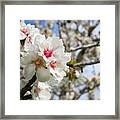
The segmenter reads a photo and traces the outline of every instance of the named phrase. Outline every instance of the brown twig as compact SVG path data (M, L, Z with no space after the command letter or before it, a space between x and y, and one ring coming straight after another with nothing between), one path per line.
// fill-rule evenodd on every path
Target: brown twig
M91 65L100 63L100 60L97 60L97 61L86 63L77 63L72 66L74 67L82 67L87 65Z
M73 67L82 67L88 65L99 64L100 62L100 60L97 60L97 61L86 63L81 63L71 64L67 63L67 66L75 68Z
M79 47L69 50L66 51L68 52L74 52L81 49L85 49L95 47L100 46L99 42L96 43L87 45L81 46L83 47Z

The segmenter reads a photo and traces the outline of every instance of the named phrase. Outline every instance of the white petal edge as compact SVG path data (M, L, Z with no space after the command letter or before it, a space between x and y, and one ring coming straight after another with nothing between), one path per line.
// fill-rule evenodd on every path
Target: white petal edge
M32 78L35 73L35 65L33 64L29 64L25 66L27 67L24 68L24 74L26 81L31 80L29 79L33 79Z

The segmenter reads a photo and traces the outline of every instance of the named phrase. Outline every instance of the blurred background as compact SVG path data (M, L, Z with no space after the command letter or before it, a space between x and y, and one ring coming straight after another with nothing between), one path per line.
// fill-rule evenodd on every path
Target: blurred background
M54 36L58 37L63 40L64 45L65 47L65 51L71 53L71 60L68 64L69 67L70 65L71 71L75 71L78 76L76 81L72 82L72 85L74 82L74 86L69 86L69 90L66 88L68 87L66 81L69 81L65 79L57 88L54 85L53 90L53 95L52 99L71 99L90 100L99 100L100 98L100 21L98 20L25 20L23 21L27 24L31 24L40 29L40 33L45 35L46 37L50 36ZM72 97L73 93L76 97Z

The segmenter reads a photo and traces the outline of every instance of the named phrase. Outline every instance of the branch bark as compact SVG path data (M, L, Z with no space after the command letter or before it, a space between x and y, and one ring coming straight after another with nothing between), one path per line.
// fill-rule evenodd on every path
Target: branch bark
M99 25L100 21L99 20L96 24L88 29L88 36L90 37L94 29Z
M22 100L27 100L30 99L28 100L32 99L32 95L30 94L28 95L26 95L22 97Z
M31 90L32 89L31 85L35 82L37 78L36 79L36 74L32 77L31 81L30 79L29 81L25 87L21 89L20 94L20 99L22 99L23 101L24 97L24 96L26 92Z
M87 65L91 65L100 63L100 60L96 61L87 63L77 63L72 66L74 67L82 67Z
M88 65L99 64L100 62L100 60L97 60L97 61L86 63L82 63L70 64L66 64L70 67L82 67Z
M85 49L95 47L100 46L99 42L96 43L87 45L81 46L83 47L79 47L69 50L66 51L68 52L74 52L81 49Z

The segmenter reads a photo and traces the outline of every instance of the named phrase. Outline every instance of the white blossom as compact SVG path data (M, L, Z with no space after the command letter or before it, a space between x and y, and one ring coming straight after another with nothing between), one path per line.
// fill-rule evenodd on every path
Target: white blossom
M45 61L46 61L46 64L53 76L57 78L56 79L60 80L63 79L64 76L66 75L65 70L68 68L66 64L70 59L70 54L66 53L65 54L65 49L63 45L63 41L60 39L56 37L48 37L48 38L44 40L45 41L39 43L39 48Z
M30 48L26 48L31 45L33 41L35 36L37 36L35 35L40 33L38 32L40 32L38 28L35 28L35 25L28 24L26 25L23 20L22 22L21 20L20 25L20 37L19 35L20 40L24 40L25 38L25 42L24 46L25 50L24 48L25 51L29 49Z
M36 72L37 79L40 81L45 81L49 80L50 76L50 72L48 68L47 70L45 67L46 64L43 58L33 51L28 52L30 53L25 54L25 57L24 55L22 59L21 57L21 62L24 66L24 71L23 69L24 76L26 81L30 80L33 76L33 74L34 76Z
M71 23L71 28L72 30L76 30L77 28L77 26L75 22Z
M49 87L46 83L40 82L38 82L37 86L33 86L32 91L32 96L34 100L48 100L52 97L51 96L50 90L51 91L50 85Z
M37 79L40 81L48 80L50 78L50 74L51 74L58 80L62 80L63 78L66 74L65 72L67 69L68 68L66 64L70 59L70 54L66 53L65 54L65 49L62 40L56 37L51 37L45 38L45 36L40 34L41 33L36 33L32 32L34 33L32 36L32 41L28 43L29 42L25 42L24 48L27 53L25 53L25 54L21 60L22 64L26 65L25 66L24 73L24 77L25 75L26 80L30 80L35 73L36 73ZM33 27L29 25L29 26L32 30L34 27ZM23 25L23 26L27 27L24 25Z

